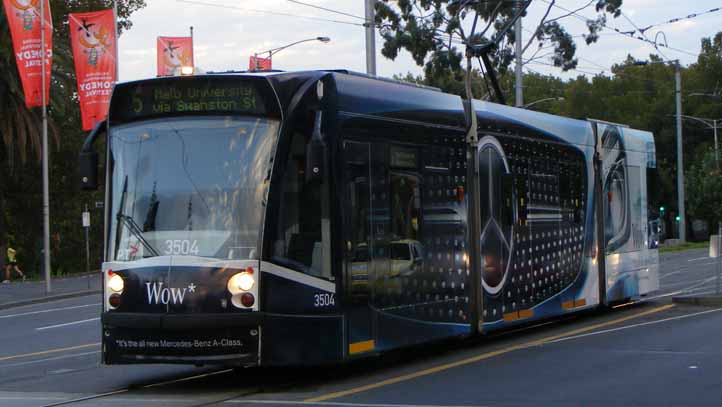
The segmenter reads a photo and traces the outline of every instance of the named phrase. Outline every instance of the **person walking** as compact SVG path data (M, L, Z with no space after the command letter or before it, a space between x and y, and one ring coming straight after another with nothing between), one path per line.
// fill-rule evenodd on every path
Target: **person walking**
M5 269L5 279L3 283L10 283L11 273L13 270L25 281L26 277L19 267L17 261L16 254L16 250L13 249L9 243L7 251L7 263Z

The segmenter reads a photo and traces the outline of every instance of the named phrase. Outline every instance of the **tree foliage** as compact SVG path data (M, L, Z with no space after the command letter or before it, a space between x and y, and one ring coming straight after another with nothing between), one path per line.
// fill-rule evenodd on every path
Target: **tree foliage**
M4 8L0 3L0 127L1 141L5 148L5 157L13 167L14 160L17 156L23 164L26 160L30 151L39 162L41 151L41 124L40 109L26 109L24 101L24 96L13 50L9 27ZM59 140L58 121L67 119L66 108L74 102L75 78L68 28L68 13L93 11L112 7L112 1L104 0L50 1L53 24L53 60L51 89L49 94L50 132L57 146ZM119 31L130 28L132 24L129 18L131 13L145 6L144 0L118 0Z
M81 129L79 108L76 95L76 80L68 29L68 13L94 11L111 8L113 4L111 0L67 0L50 2L53 21L53 61L48 116L52 147L49 162L50 180L51 244L53 252L53 272L84 271L84 248L83 231L80 225L80 214L87 202L92 209L94 201L102 200L99 193L79 196L75 185L77 169L77 155L85 136ZM0 2L0 264L5 262L5 247L8 237L14 238L20 261L31 275L39 271L42 228L42 191L40 167L41 147L41 108L26 109L5 11ZM146 5L144 0L117 0L120 32L131 27L130 14ZM94 226L91 230L91 239L102 243L100 213L96 211ZM100 254L100 246L92 245L91 254L96 265Z
M384 41L382 53L385 57L394 60L402 49L410 53L417 65L424 67L426 77L431 80L442 79L451 75L459 75L462 70L461 61L466 44L483 44L494 40L494 35L510 22L516 11L516 2L505 0L398 0L394 1L384 0L376 3L376 20ZM551 63L565 71L577 67L576 44L573 37L560 22L573 14L569 13L549 19L551 9L555 6L556 0L550 0L545 14L524 46L522 54L537 40L540 46L531 58L535 58L542 45L550 45L554 50L550 53ZM622 0L591 0L573 13L592 6L598 15L587 23L588 32L584 37L587 45L597 41L599 31L606 23L607 15L617 16L621 13ZM500 40L496 51L490 56L498 72L505 73L514 57L514 31L512 27Z
M695 218L708 221L709 224L715 225L714 220L722 221L722 172L716 167L715 152L713 149L707 149L700 154L700 159L692 163L687 173L688 213Z

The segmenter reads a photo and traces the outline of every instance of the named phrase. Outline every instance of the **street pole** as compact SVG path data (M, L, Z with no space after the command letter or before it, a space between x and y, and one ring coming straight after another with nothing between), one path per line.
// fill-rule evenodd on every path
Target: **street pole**
M720 274L722 274L722 218L718 222L718 246L717 250L718 258L718 277L717 294L719 294L719 284ZM720 172L719 153L718 141L717 128L717 121L716 118L713 122L713 126L715 147L715 155L716 167L718 174L718 176L722 176L722 172Z
M195 72L194 48L194 31L193 26L190 26L191 49L191 64L193 67Z
M87 283L88 284L87 288L90 289L90 258L89 237L90 219L90 215L87 204L85 204L85 211L83 212L82 221L85 232L86 259L86 263Z
M686 225L685 202L684 177L683 155L682 134L682 116L681 87L681 74L679 61L677 60L674 65L675 69L675 86L676 108L676 130L677 152L677 180L678 202L678 210L680 218L679 226L679 239L683 244L686 240Z
M51 293L51 265L49 236L50 232L49 213L49 169L48 160L49 156L48 149L47 118L47 113L46 74L46 59L47 59L45 43L45 0L40 0L40 7L41 54L42 112L42 164L43 204L43 240L44 254L43 259L45 279L45 289L46 293Z
M86 272L90 273L90 264L89 266L90 260L89 237L89 229L90 225L88 221L87 224L84 222L85 235L86 251ZM89 214L88 206L86 203L85 208L85 214ZM84 215L88 216L89 219L89 215Z
M523 107L523 95L522 82L523 78L522 67L522 19L520 15L515 22L515 52L516 56L515 77L515 107ZM521 9L521 2L517 2L517 6Z
M376 0L365 0L365 18L366 20L365 24L366 62L367 75L376 76L376 61L375 38L375 4Z
M718 141L717 130L717 121L716 118L713 122L714 139L715 147L715 155L716 167L719 173L720 170L719 155Z
M119 51L118 40L119 35L118 28L118 18L117 1L114 0L113 3L114 28L115 48L115 82L117 83L119 79L119 62L118 55Z
M716 294L719 295L720 293L720 280L722 273L722 220L718 222L717 245L717 267L716 290Z

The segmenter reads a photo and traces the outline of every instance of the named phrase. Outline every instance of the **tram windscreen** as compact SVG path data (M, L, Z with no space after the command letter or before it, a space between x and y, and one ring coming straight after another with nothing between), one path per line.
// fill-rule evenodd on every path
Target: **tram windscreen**
M242 259L255 258L259 255L257 246L263 217L266 181L279 126L278 120L255 117L229 116L192 116L143 121L117 126L111 129L110 143L112 162L111 232L110 239L112 259L119 261L129 261L161 255L187 255L225 259Z

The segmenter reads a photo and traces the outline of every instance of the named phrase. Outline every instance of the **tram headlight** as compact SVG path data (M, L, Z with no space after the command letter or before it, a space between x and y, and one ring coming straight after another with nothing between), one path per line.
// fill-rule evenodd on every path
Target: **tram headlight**
M118 293L122 292L124 288L124 282L121 276L117 274L113 274L109 279L107 285L113 292Z
M255 284L255 280L252 274L247 272L242 272L236 274L229 279L228 286L228 290L234 295L240 292L250 291Z

